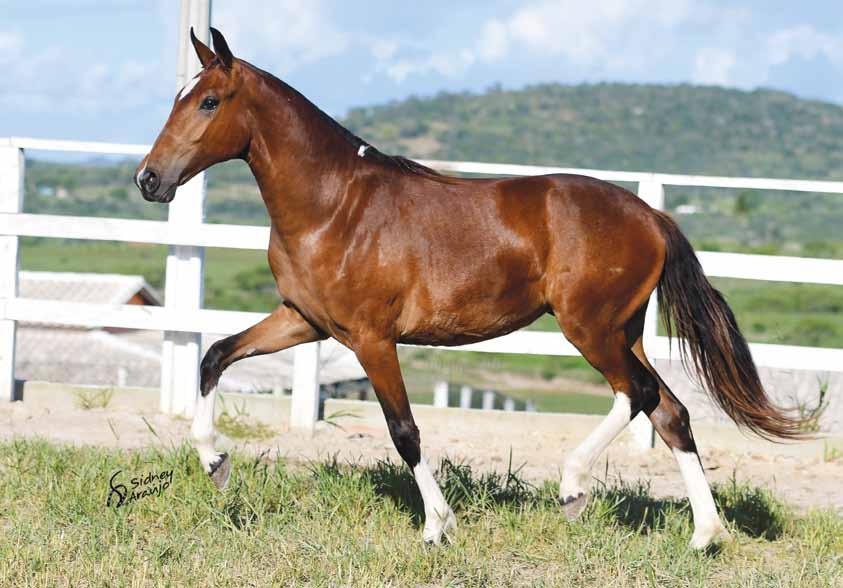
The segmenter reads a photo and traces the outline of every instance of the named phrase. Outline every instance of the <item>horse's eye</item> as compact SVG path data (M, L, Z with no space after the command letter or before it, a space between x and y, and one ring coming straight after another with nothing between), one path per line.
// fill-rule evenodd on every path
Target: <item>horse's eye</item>
M199 109L211 111L217 108L219 101L216 97L208 96L202 102Z

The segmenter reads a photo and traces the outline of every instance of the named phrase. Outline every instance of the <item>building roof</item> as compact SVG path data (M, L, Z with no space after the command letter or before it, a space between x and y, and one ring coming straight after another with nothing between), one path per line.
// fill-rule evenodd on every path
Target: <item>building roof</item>
M148 284L142 276L113 274L27 271L19 271L19 296L25 298L116 305L127 304L135 295L139 295L146 304L159 306L163 303L160 295Z

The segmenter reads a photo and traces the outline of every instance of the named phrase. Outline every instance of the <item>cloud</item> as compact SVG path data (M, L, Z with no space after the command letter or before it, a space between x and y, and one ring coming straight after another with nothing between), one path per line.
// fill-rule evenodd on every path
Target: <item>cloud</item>
M247 59L264 62L268 68L288 73L298 68L325 58L340 54L347 50L352 41L352 36L340 30L327 13L321 0L252 0L248 4L230 0L214 2L213 24L223 32L234 54ZM385 55L389 55L389 47L382 44L377 47Z
M467 46L446 51L440 50L426 56L400 59L383 68L390 77L399 83L411 75L435 72L450 77L457 77L475 63L496 63L511 57L514 52L523 50L537 57L561 57L576 65L585 66L597 64L614 68L643 67L647 57L653 53L654 39L689 20L692 15L690 0L596 0L586 3L575 0L543 0L527 4L506 16L489 19L481 26L479 35Z
M480 60L488 62L500 60L508 54L510 42L509 39L509 32L506 25L495 18L486 22L483 27L481 35L476 44L476 51Z
M707 47L699 50L696 54L693 74L692 79L695 83L713 85L729 85L735 82L731 75L737 62L737 58L732 51L724 49Z
M818 56L824 56L837 65L843 65L843 39L838 35L832 35L816 30L813 26L803 25L776 31L767 39L767 60L770 65L780 65L795 57L806 59L812 59Z
M23 38L20 33L12 31L0 31L0 65L4 65L12 62L18 58L23 46Z
M704 47L695 52L692 82L750 88L768 83L773 69L795 59L808 60L823 57L836 67L843 68L843 40L840 36L826 33L806 24L765 32L760 32L733 39L716 47Z
M4 80L0 87L0 105L20 113L64 113L69 114L125 111L154 103L170 95L159 84L156 91L150 91L148 81L167 76L159 63L130 60L114 63L97 62L87 63L77 61L72 54L55 46L31 47L22 34L0 30L0 63L4 68Z

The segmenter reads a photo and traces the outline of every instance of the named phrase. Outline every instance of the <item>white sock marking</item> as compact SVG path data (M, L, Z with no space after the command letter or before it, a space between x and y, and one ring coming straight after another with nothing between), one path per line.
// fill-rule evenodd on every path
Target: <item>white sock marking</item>
M695 530L692 547L703 547L723 529L711 491L697 454L693 452L684 452L674 447L673 452L685 483L693 515Z
M215 435L214 422L214 413L216 389L212 389L205 397L199 394L191 427L191 435L194 441L194 445L199 455L200 460L206 472L210 471L211 464L216 461L218 455L214 448Z
M178 101L182 100L187 97L187 96L196 85L199 81L202 72L200 72L186 84L178 94Z
M598 426L567 458L564 466L562 483L560 485L560 498L565 499L570 496L576 497L581 493L585 493L588 474L599 456L608 446L628 425L631 419L631 404L629 396L622 392L616 392L612 408L606 417Z
M423 457L413 469L413 473L423 499L425 511L425 524L423 534L424 540L436 543L440 542L442 533L450 528L455 527L456 523L454 516L430 470L426 461Z

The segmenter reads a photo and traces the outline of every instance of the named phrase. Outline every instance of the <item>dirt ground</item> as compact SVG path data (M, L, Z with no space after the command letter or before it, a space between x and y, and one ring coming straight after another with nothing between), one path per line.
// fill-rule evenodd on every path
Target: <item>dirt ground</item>
M786 501L802 510L814 507L828 507L843 513L843 448L832 454L835 443L816 441L802 447L772 445L757 440L725 444L726 433L703 429L696 434L709 481L723 483L733 478L769 488ZM491 416L460 427L455 417L443 422L421 412L417 415L425 457L434 464L443 456L465 461L482 470L506 471L511 451L513 463L529 481L558 480L564 456L594 427L600 417L573 417L565 421L565 430L548 433L547 426L513 426L519 420ZM59 409L17 402L0 405L0 439L37 436L61 443L130 448L177 444L189 438L189 421L150 411L111 409ZM260 441L235 441L221 437L217 448L269 453L295 463L335 456L344 461L365 463L377 459L399 460L382 422L371 409L361 418L336 418L339 427L320 422L314 434L292 431L284 424L275 428L276 436ZM613 444L591 472L596 480L643 480L649 483L655 497L683 497L685 491L672 455L659 440L653 450L641 450L626 433Z

